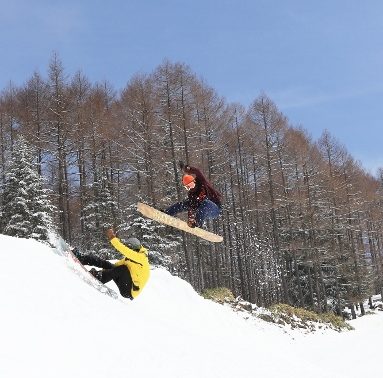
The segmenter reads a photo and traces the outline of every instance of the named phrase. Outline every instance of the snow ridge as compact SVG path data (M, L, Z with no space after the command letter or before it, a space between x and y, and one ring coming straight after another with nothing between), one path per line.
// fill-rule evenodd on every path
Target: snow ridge
M0 378L46 378L54 377L99 378L109 376L116 378L131 376L148 377L251 378L256 376L269 377L297 377L330 378L353 377L375 373L373 362L380 359L380 349L371 347L371 335L376 340L382 338L383 318L381 313L357 319L353 324L355 331L338 333L334 331L306 335L298 330L293 337L274 325L261 321L246 321L231 309L205 299L198 295L188 283L162 269L152 269L150 282L141 295L133 301L119 301L102 294L79 279L67 265L64 259L49 247L36 241L16 238L0 235L0 281L2 289L0 293Z

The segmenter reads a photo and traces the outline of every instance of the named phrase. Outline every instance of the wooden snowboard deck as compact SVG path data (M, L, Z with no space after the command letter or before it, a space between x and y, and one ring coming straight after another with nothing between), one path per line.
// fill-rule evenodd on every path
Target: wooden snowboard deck
M146 204L139 202L137 204L137 208L140 213L149 218L169 226L176 228L194 235L199 237L208 241L217 243L223 241L223 237L205 230L197 227L193 228L189 227L186 222L178 218L171 216L152 207Z

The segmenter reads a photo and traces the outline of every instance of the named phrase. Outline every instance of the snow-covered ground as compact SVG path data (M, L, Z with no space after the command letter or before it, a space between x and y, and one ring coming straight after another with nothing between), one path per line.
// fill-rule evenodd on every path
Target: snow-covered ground
M356 330L339 333L331 330L308 335L297 331L287 333L277 326L258 320L247 321L230 309L200 297L189 284L162 269L153 269L147 287L135 301L115 300L88 285L68 267L65 258L53 253L52 249L32 240L18 239L0 235L0 378L7 378L80 378L131 377L204 378L303 377L358 378L367 374L380 376L381 344L383 333L383 312L362 317L350 323Z

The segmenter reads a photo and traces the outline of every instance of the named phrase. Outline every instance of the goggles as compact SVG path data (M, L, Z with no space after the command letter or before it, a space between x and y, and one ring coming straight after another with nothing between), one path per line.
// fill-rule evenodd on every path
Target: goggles
M195 181L191 181L189 184L185 185L183 185L186 190L189 190L193 188L189 185L195 184Z

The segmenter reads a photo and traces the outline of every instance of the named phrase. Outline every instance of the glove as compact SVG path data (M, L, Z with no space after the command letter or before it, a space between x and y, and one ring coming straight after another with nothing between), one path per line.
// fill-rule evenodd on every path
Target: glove
M194 219L188 219L187 223L189 227L194 228L196 227L196 220Z
M115 233L114 233L113 229L109 229L106 231L106 235L109 240L110 240L116 237Z

